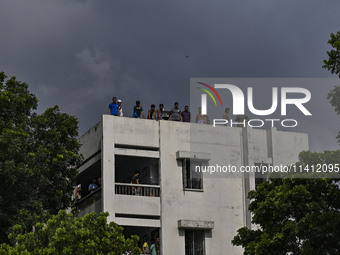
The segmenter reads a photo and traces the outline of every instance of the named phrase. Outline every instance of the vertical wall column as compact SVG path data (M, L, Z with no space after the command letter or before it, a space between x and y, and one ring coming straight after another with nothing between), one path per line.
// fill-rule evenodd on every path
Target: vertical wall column
M161 124L163 121L164 120L159 120L158 123L158 130L159 140L158 144L159 148L158 170L158 183L160 186L160 216L161 214L160 221L160 226L159 233L160 243L160 247L161 255L165 254L163 251L163 243L164 245L163 233L162 228L163 230L162 219L163 219L162 214L162 203L163 191L162 186L163 188L162 181L162 162L161 158L162 153L161 146Z
M243 128L242 129L242 140L243 156L242 165L245 166L250 166L254 165L254 150L253 152L254 145L253 138L254 132L252 128L248 126L247 126ZM249 191L255 188L255 174L253 173L243 173L242 179L243 187L243 191L244 213L244 225L249 228L251 228L251 215L248 209L249 207L250 201L247 197Z
M277 144L277 128L275 127L273 127L267 130L267 141L268 157L272 159L271 165L275 165L276 161L277 151L276 151L278 147Z
M109 115L102 115L102 123L103 127L102 136L102 146L101 151L102 167L101 171L102 175L102 212L109 212L110 216L108 218L109 221L114 221L115 215L114 201L115 195L115 171L114 164L115 166L114 147L114 117Z

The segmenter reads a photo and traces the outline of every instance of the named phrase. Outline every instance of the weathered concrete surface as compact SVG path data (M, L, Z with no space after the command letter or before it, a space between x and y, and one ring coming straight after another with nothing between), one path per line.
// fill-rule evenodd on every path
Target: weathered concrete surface
M246 226L253 227L250 223L251 217L247 209L249 202L246 197L249 190L254 189L255 185L254 174L242 174L226 175L222 173L214 175L203 173L203 190L187 190L183 188L182 160L186 157L191 158L195 155L213 165L232 165L238 168L245 165L253 165L258 163L279 164L290 164L298 161L298 152L308 149L308 135L303 133L277 131L275 128L268 130L263 130L248 128L212 127L214 126L165 121L158 121L116 117L108 115L102 115L102 121L80 138L83 143L82 152L89 157L101 149L102 179L102 210L110 213L110 220L126 226L139 226L160 227L163 255L172 255L175 246L178 254L184 254L185 244L185 228L190 229L190 223L197 223L210 226L214 226L206 230L205 241L205 250L207 255L222 254L242 254L243 250L239 247L233 247L230 242L240 227ZM144 157L159 157L160 198L115 195L115 170L115 155L132 155L135 151L135 156ZM143 219L123 217L115 217L115 214L145 215L160 216L160 220L156 219ZM188 225L184 224L178 225L180 220L189 220Z

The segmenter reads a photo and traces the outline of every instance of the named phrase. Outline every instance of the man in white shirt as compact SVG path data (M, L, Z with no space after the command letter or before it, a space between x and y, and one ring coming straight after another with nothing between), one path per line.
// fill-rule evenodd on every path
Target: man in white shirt
M119 107L120 113L119 111L119 116L122 117L123 117L122 103L123 102L119 99L117 102Z

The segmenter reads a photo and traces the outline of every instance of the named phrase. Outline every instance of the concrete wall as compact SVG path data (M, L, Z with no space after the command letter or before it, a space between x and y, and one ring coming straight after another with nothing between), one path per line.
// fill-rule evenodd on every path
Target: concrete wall
M119 118L119 121L114 121L113 126L111 126L111 130L107 131L114 133L114 140L115 144L126 145L130 145L146 147L150 147L159 148L159 137L158 122L143 119L129 118ZM107 116L113 118L113 116Z
M80 149L80 152L83 156L85 160L87 159L96 153L101 150L102 134L103 134L102 129L102 122L99 122L79 138L79 141L82 145Z
M82 150L85 155L90 156L101 148L102 176L102 210L110 213L110 220L126 226L138 226L161 227L161 235L163 255L172 255L175 247L177 254L184 254L185 244L184 230L178 227L178 220L187 220L205 222L214 222L213 229L205 231L205 249L207 255L222 254L243 254L241 247L233 247L230 243L239 228L246 226L251 227L250 221L251 217L247 209L249 202L246 197L249 190L254 189L255 185L254 174L235 174L227 175L223 173L211 175L207 173L203 173L203 191L186 190L183 188L182 165L182 159L178 158L178 151L184 152L195 152L204 155L210 155L209 165L232 165L238 168L244 165L254 165L255 163L288 164L296 162L300 151L308 149L308 134L278 131L274 128L267 130L247 128L214 127L210 125L204 125L166 121L153 121L141 119L124 118L107 115L102 115L102 121L80 138L83 145ZM130 155L136 150L136 156L153 157L159 158L159 169L161 198L115 195L114 191L115 175L115 155ZM123 214L160 216L160 220L156 219L146 219L115 217L115 214Z
M116 219L115 214L128 209L126 208L132 209L133 205L123 205L124 201L119 195L115 196L115 184L115 155L117 149L117 155L130 155L129 151L133 150L137 147L146 149L142 149L138 156L144 156L149 157L153 155L158 157L158 152L153 151L159 147L159 127L158 122L143 119L123 118L110 115L102 115L103 131L102 159L103 193L102 206L104 211L108 211L110 214L109 220L117 222L121 221L128 225L132 225L133 222L141 222L141 226L146 225L139 220L135 220L130 218L120 219ZM159 214L159 198L151 197L150 199L155 199L149 203L153 204L152 209L154 209L156 214ZM135 211L131 210L129 214L139 214L143 212L143 208L140 208ZM133 149L125 150L121 148L114 148L117 146L127 146ZM124 203L128 203L132 198L127 197ZM152 151L144 151L147 149L152 149ZM147 207L148 203L143 205ZM147 213L150 209L146 209ZM158 223L153 223L153 226ZM158 205L154 205L156 202Z
M82 217L86 214L92 212L96 212L98 215L101 211L102 212L101 206L101 202L102 201L99 200L89 203L89 205L84 208L86 209L84 209L79 212L77 212L76 216L78 217Z
M149 216L160 216L160 198L158 197L137 196L129 195L115 195L115 213L122 214L144 215Z
M242 129L236 128L214 127L205 125L160 121L160 146L161 178L161 224L162 228L161 233L161 240L168 240L162 244L164 251L169 251L170 255L174 245L178 251L184 251L185 247L185 241L184 230L177 229L177 222L182 219L188 220L205 221L214 221L214 228L210 231L206 231L205 245L206 247L206 254L242 254L242 250L238 247L234 247L229 243L235 234L237 229L244 226L243 213L244 213L243 206L242 178L220 178L221 176L212 177L205 173L203 183L203 192L197 191L188 191L183 189L182 172L182 164L176 158L176 152L180 150L189 150L197 152L202 152L211 153L210 165L217 164L234 164L239 166L242 164L241 147L241 133ZM194 144L190 144L190 139L192 139Z

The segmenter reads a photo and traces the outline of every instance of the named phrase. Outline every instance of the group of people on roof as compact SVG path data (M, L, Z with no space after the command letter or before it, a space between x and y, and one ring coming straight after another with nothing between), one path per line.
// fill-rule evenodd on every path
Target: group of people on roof
M155 120L169 120L174 121L191 122L191 114L189 110L189 106L186 105L183 112L179 107L179 103L177 102L174 103L174 107L169 111L166 111L163 104L159 104L159 108L157 110L155 105L153 103L147 113L147 116L145 116L143 107L141 105L140 101L136 101L133 111L132 118L141 118ZM122 100L117 100L117 98L113 96L111 105L109 103L108 112L109 114L117 116L123 116Z
M153 103L147 113L146 117L140 101L136 101L133 111L132 118L141 118L153 120L166 120L186 122L191 122L191 114L189 110L189 106L187 104L182 112L179 107L179 103L177 102L174 103L174 107L169 111L166 111L163 104L159 104L159 108L157 110L155 105ZM123 116L122 100L117 100L117 98L113 96L111 105L109 103L108 112L109 114L117 116ZM199 107L195 122L201 124L210 124L209 118L207 114L202 114L201 107ZM223 115L223 119L228 120L226 126L230 126L231 119L229 115L230 113L230 108L226 108ZM237 115L235 121L241 124L245 120L247 123L249 120L248 116L244 115ZM238 124L236 126L240 127L243 125Z

